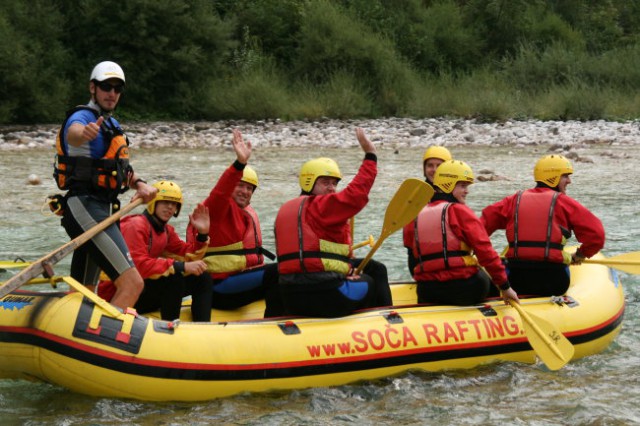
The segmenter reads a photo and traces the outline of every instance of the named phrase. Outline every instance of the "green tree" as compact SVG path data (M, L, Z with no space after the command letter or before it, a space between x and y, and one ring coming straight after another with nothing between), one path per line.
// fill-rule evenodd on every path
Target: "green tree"
M557 42L561 42L572 48L574 44L580 45L582 41L581 37L570 28L563 20L558 18L553 10L549 8L546 0L470 0L465 7L465 24L477 28L487 48L486 54L490 57L498 60L515 53L522 44L534 45L542 49Z
M233 20L220 20L212 2L207 0L191 0L187 2L172 0L131 0L115 5L96 0L70 0L59 3L61 8L70 19L65 41L73 46L78 59L77 65L82 73L76 77L79 82L85 81L88 70L96 63L103 60L113 60L123 66L127 79L127 93L122 102L129 110L161 116L186 118L201 114L201 100L208 82L223 71L223 65L234 44L232 40Z
M635 116L640 50L640 1L618 0L131 0L114 4L96 0L0 0L0 123L59 122L69 107L87 101L88 73L99 61L114 60L124 67L128 86L120 104L119 117L127 119L169 119L355 116L442 114L474 116L474 108L487 117L505 117L512 112L544 117L570 116L561 111L580 111L576 116L591 117L600 112L616 116ZM567 104L578 98L601 105ZM495 101L481 103L489 96L495 83ZM591 87L600 95L584 97Z
M238 23L235 34L235 39L239 40L251 37L255 42L262 53L275 59L277 64L284 68L289 68L294 60L293 54L298 46L298 35L306 0L232 0L222 9L225 14L232 14Z
M369 90L378 107L377 114L392 115L399 113L403 105L412 95L411 87L415 83L416 75L396 52L392 43L388 40L379 36L342 9L327 1L319 1L311 3L305 11L301 27L299 45L294 66L295 75L312 83L320 85L328 83L336 72L347 73L358 78Z
M462 9L452 0L440 0L426 6L419 0L386 1L382 0L342 0L345 5L369 27L381 35L393 41L396 50L417 69L436 73L454 70L461 72L476 67L481 61L483 48L480 36L474 27L465 25L463 21Z
M625 31L629 36L631 32L637 32L639 28L633 27L631 23L638 24L640 8L636 1L627 1L601 0L597 1L579 0L549 0L550 8L560 15L568 23L578 30L583 36L586 42L586 47L590 52L599 53L621 46L634 37L625 37Z
M56 121L65 111L69 85L65 75L63 66L69 59L68 53L61 43L61 34L63 30L63 17L48 0L35 0L30 2L8 1L0 1L0 37L3 41L0 45L0 123L27 123Z

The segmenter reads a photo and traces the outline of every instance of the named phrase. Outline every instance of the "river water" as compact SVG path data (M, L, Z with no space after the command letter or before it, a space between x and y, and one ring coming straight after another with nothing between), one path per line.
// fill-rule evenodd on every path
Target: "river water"
M201 403L154 403L83 396L49 384L19 380L0 379L0 416L2 424L55 425L111 425L122 424L155 425L253 424L294 425L355 424L438 424L617 425L640 424L640 277L620 273L626 294L627 309L621 335L607 351L572 363L553 373L542 366L508 363L469 370L438 373L412 373L392 378L346 386L260 394L247 394ZM39 149L28 151L5 151L0 158L3 197L0 206L0 261L19 257L33 261L68 241L56 217L40 213L45 196L57 192L51 174L52 151ZM637 199L640 188L636 174L640 164L637 147L593 144L574 150L587 161L574 161L575 172L568 192L601 218L608 235L604 253L608 256L639 250L640 228ZM338 159L346 182L354 175L364 154L357 148L255 148L250 162L260 174L260 185L252 201L261 217L266 248L274 249L272 226L279 205L298 194L297 175L301 163L318 155ZM133 165L146 180L172 179L182 186L185 196L184 212L191 211L196 202L204 198L220 174L235 159L232 149L189 149L147 148L133 151ZM455 156L468 162L477 174L485 168L507 179L474 184L466 201L478 214L485 205L532 184L532 168L536 159L547 152L547 147L471 146L452 147ZM379 175L366 208L355 218L356 241L379 236L387 203L403 179L421 176L422 148L387 147L379 149ZM390 236L374 257L386 263L392 280L409 279L400 233ZM172 222L180 233L184 232L187 216L183 214ZM42 177L42 185L27 185L27 177L32 173ZM69 258L57 264L56 274L68 273ZM500 250L504 244L503 233L492 238Z

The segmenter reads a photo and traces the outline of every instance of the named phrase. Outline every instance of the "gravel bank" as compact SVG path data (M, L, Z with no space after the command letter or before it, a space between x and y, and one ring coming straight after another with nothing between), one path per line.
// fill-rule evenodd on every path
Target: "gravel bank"
M636 144L640 139L640 121L622 123L602 121L576 122L509 121L501 123L479 123L467 120L388 118L365 120L331 120L283 122L279 120L252 121L181 122L122 123L135 147L176 147L181 148L216 147L230 142L232 128L239 127L248 140L258 147L296 147L308 145L338 146L349 146L357 144L353 129L357 126L363 127L374 142L386 147L397 148L435 144L449 146L476 144L491 145L556 145L559 151L590 144L616 145ZM8 126L0 127L0 150L22 150L38 148L49 148L53 146L58 128L56 125Z

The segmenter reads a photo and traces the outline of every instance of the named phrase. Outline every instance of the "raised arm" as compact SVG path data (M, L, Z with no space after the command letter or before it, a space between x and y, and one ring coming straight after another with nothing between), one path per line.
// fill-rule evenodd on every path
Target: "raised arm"
M363 129L362 128L358 128L357 127L356 132L357 139L362 149L365 153L370 153L375 154L376 152L376 148L374 144L368 139Z
M252 152L252 146L250 141L244 141L241 132L237 129L233 129L233 135L232 144L238 161L242 164L247 164Z

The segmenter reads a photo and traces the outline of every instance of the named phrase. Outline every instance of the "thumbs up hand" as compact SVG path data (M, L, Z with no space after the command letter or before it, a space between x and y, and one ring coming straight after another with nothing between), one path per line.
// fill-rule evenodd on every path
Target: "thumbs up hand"
M104 121L104 117L100 116L95 123L91 122L86 125L83 130L82 135L83 142L86 142L95 139L100 131L100 127Z

